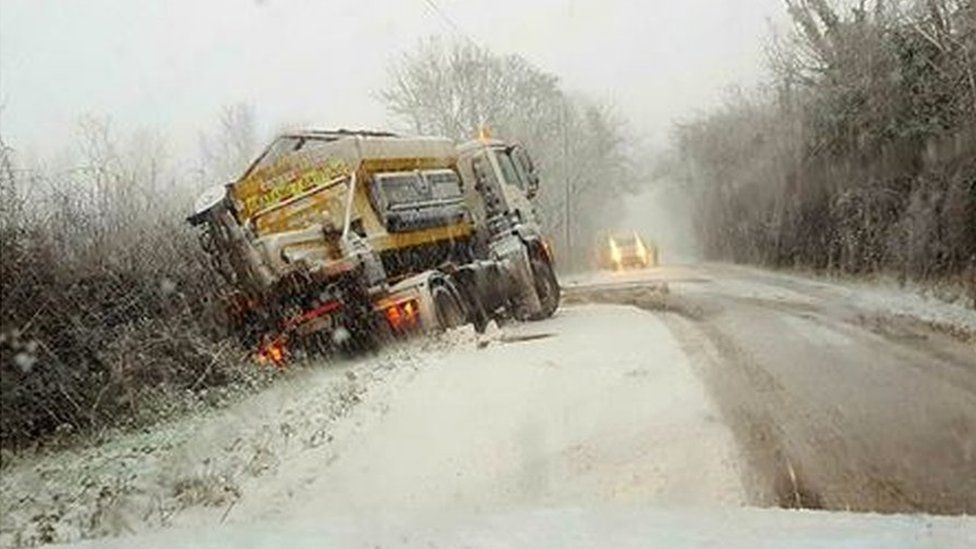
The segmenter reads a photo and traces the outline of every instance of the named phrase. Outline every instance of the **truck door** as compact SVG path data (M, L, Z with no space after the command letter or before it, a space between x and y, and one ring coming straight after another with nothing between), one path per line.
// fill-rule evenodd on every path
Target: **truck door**
M509 209L505 194L495 168L487 150L476 154L472 159L471 166L475 181L475 190L480 197L484 207L484 216L486 220L505 213Z
M491 150L504 182L502 186L508 206L511 211L516 212L524 223L537 226L539 222L534 208L528 197L528 190L529 180L528 175L524 171L521 164L513 159L508 151L499 147Z

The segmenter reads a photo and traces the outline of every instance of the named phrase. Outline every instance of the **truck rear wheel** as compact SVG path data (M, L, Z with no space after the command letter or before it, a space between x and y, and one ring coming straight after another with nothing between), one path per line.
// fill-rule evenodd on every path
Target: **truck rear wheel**
M440 329L448 329L460 326L466 323L467 316L461 303L455 292L452 292L450 288L442 284L438 284L431 289L431 297L435 306L435 310Z
M531 260L531 265L536 293L540 304L540 310L534 314L530 316L530 320L540 320L549 318L554 314L558 307L560 300L560 288L550 262L538 256L534 256Z

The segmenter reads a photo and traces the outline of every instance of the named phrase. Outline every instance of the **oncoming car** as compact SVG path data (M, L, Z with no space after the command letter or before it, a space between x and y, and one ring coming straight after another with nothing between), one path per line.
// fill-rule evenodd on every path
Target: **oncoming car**
M615 270L620 270L636 268L641 269L658 265L658 251L656 246L643 240L636 232L628 234L611 235L608 239L608 245L609 267Z

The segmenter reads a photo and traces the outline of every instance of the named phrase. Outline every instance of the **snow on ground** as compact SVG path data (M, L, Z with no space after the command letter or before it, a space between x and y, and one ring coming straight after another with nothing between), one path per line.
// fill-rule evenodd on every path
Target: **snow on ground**
M975 536L973 519L810 513L746 509L740 457L732 436L668 327L654 313L617 305L564 306L553 320L509 325L482 337L465 330L390 348L367 360L294 372L270 389L226 410L123 437L102 447L50 456L4 469L0 545L9 545L21 534L28 540L72 541L86 536L124 536L95 542L118 546L246 545L258 546L339 544L453 546L462 541L474 546L643 544L751 546L758 543L816 546L843 540L859 545L964 545ZM596 273L562 280L569 291L587 284L656 284L703 295L720 286L723 292L756 299L815 301L823 294L876 311L956 322L976 328L972 311L894 291L713 264L704 268L673 266L628 273Z
M183 513L199 507L224 509L238 500L243 482L252 478L271 476L293 454L330 443L332 426L351 411L368 391L394 377L409 374L420 365L422 356L434 356L460 343L474 341L470 333L458 333L450 337L415 341L387 348L377 356L352 362L342 361L322 367L300 368L284 373L272 387L222 410L214 410L117 436L105 444L36 456L22 456L5 465L0 480L0 547L71 541L82 538L136 533L177 523Z
M767 299L787 300L799 303L812 303L826 299L845 304L854 309L881 316L908 318L924 322L972 338L976 343L976 308L958 298L951 302L938 298L920 286L903 287L891 281L840 279L766 270L738 265L708 263L699 265L666 265L651 269L620 272L598 271L565 276L560 279L567 289L596 285L644 284L650 282L662 283L694 292L700 288L699 283L719 284L724 294ZM707 291L706 285L699 289Z
M3 473L4 523L0 545L43 540L70 541L89 536L138 535L162 527L207 528L222 522L239 525L352 514L368 517L380 511L437 513L586 504L739 505L745 502L731 436L719 420L667 328L650 313L617 306L565 307L549 322L510 325L479 338L468 330L392 348L373 359L290 374L267 390L225 411L122 437L105 446L14 465Z
M590 305L564 308L549 322L510 325L481 338L463 330L424 348L407 345L389 363L303 373L221 415L193 426L194 432L157 462L171 465L140 479L140 487L167 479L157 490L143 489L121 500L110 511L118 527L86 533L121 535L120 544L184 543L187 535L206 540L214 525L224 525L227 540L255 528L267 532L304 528L301 524L369 524L377 515L447 517L457 513L503 515L580 507L597 509L644 505L700 508L737 507L746 502L732 436L719 419L668 329L652 314L629 307ZM184 505L155 509L152 499L171 500L177 493ZM169 513L165 521L142 519L145 514ZM173 528L151 535L162 524Z
M943 326L956 327L963 333L976 334L976 308L967 305L964 299L958 298L951 302L938 298L921 286L912 286L902 287L892 281L825 280L797 275L777 274L785 279L807 284L816 283L837 293L839 300L844 301L857 308L876 310L891 315L908 317Z
M381 512L368 515L346 513L312 520L236 525L220 525L207 529L161 532L139 538L139 548L288 547L292 549L330 547L504 548L509 547L661 547L665 548L704 547L741 548L767 547L816 548L836 547L935 548L964 548L976 546L976 525L971 518L883 515L746 508L576 507L536 508L524 507L497 512ZM133 547L133 539L125 538L84 543L84 547Z
M565 307L552 321L511 326L482 345L461 346L453 352L427 360L413 377L366 395L363 403L335 432L335 441L322 451L310 451L290 462L274 482L243 486L244 497L226 520L244 523L286 517L324 518L351 513L367 516L384 511L447 511L586 504L741 505L745 500L730 432L721 424L667 328L652 315L635 309L610 306Z

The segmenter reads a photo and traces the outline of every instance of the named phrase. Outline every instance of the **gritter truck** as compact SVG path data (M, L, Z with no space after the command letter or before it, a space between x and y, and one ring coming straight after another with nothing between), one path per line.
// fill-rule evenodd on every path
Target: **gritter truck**
M480 331L491 321L506 318L534 320L552 316L561 298L550 249L543 235L531 200L539 189L539 176L525 148L485 136L460 146L445 138L402 136L387 132L307 130L278 136L235 182L209 189L200 196L188 221L199 228L202 245L226 284L220 291L231 323L244 344L257 350L259 360L282 364L294 354L343 348L355 350L374 347L382 338L415 332L440 330L470 323Z

